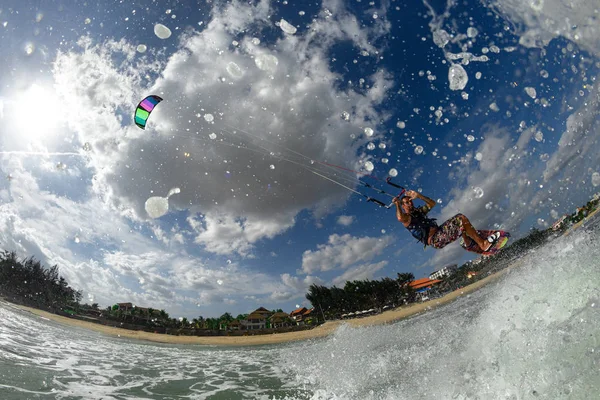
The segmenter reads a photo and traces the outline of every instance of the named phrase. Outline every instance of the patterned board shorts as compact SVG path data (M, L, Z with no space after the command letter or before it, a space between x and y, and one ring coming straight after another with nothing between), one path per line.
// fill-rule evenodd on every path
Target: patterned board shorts
M463 233L464 229L461 217L464 215L460 214L456 214L441 225L433 236L431 240L432 241L431 246L435 248L440 249L444 247L450 243L458 239Z

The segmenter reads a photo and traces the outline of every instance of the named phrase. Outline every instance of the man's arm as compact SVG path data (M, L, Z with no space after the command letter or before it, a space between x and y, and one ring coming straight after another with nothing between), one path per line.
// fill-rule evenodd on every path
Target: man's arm
M397 197L393 199L393 201L396 206L396 214L398 221L402 222L405 226L406 225L410 222L410 215L407 214L403 212L400 202L399 197L398 199Z
M415 191L416 195L415 197L425 202L429 212L436 204L436 202L430 198L427 197Z

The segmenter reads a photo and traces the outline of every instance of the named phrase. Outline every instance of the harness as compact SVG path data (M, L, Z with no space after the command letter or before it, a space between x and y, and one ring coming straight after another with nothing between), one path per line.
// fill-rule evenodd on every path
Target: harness
M423 207L420 207L413 210L410 215L411 219L410 224L406 227L409 231L418 241L423 243L425 248L428 244L427 241L429 236L429 232L430 228L435 227L437 228L438 226L435 218L428 218L426 215L429 210L425 211Z

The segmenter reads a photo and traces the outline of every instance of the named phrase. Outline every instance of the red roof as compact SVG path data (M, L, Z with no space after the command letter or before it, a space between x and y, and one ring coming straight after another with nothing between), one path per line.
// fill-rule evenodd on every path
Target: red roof
M304 307L303 307L295 310L290 313L291 316L298 314L302 314L308 310Z
M433 280L432 280L428 278L423 278L412 281L409 285L411 288L416 290L421 288L433 286L433 285L438 283L442 281L437 279Z

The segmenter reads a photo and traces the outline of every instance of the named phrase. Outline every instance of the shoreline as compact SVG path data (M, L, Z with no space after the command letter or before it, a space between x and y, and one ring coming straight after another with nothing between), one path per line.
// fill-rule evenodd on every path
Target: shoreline
M158 343L174 344L222 346L246 346L269 345L322 338L331 335L341 326L345 324L354 327L374 326L393 323L450 303L462 296L468 295L489 283L496 281L520 263L516 261L504 269L471 284L438 298L385 311L379 314L356 319L329 321L310 330L296 332L278 333L266 335L244 336L180 336L137 331L97 324L70 318L50 313L46 311L7 302L16 308L34 315L46 320L50 320L68 326L83 328L114 337L132 339Z
M303 331L250 336L180 336L154 333L107 326L65 317L34 308L11 303L1 298L0 299L13 307L37 316L45 320L50 320L64 325L82 328L118 338L125 338L157 343L193 345L224 346L246 346L269 345L322 338L331 335L341 326L345 324L355 328L388 324L393 323L450 303L462 296L468 295L482 287L499 279L516 267L521 265L521 260L516 260L505 268L480 280L438 298L385 311L379 314L355 319L329 321L310 330ZM563 236L567 235L580 227L592 217L600 212L600 208L566 231Z
M562 236L566 236L568 235L573 231L579 228L587 223L593 217L598 213L600 212L600 207L597 208L597 209L593 211L585 217L580 221L575 224L567 230L565 232Z

